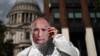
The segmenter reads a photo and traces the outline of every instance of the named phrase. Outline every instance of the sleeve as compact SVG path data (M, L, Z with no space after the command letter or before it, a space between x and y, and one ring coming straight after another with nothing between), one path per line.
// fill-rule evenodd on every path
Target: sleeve
M32 46L28 47L23 50L16 55L18 56L28 56L30 52L32 47L30 47Z
M65 37L61 34L58 34L53 40L53 42L55 46L56 48L57 46L58 51L62 52L71 56L79 56L80 54L78 49L71 43L67 41Z
M17 56L25 56L23 54L19 53L18 52Z

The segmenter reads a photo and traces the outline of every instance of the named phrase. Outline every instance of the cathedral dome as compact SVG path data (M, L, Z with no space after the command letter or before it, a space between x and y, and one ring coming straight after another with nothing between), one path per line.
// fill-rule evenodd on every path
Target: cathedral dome
M29 3L37 5L37 4L36 0L16 0L16 4L23 3Z
M14 5L9 13L8 13L7 17L10 18L9 23L9 24L13 24L12 25L16 24L16 25L20 22L20 24L30 23L28 24L30 24L32 20L40 15L41 13L40 9L37 2L35 1L37 0L16 0L16 1L15 5ZM20 19L20 21L18 20Z
M19 11L31 11L40 12L40 9L38 4L36 0L16 0L15 4L12 9L11 12L16 11L16 12Z

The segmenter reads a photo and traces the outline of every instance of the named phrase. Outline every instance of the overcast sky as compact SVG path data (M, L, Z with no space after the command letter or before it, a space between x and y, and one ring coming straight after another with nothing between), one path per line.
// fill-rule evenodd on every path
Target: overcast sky
M10 11L12 7L15 3L16 0L0 0L0 20L1 20L5 23L7 23L7 15L9 11ZM42 12L43 12L43 0L36 0L40 7Z

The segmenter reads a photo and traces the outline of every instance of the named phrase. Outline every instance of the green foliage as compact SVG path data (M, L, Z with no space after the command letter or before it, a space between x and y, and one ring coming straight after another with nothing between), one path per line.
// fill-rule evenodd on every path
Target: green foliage
M2 21L0 21L0 43L3 43L5 35L4 34L5 30L6 32L6 27L4 26Z
M7 40L9 41L4 42L4 39L5 35L4 34L6 30L5 24L4 26L2 21L0 21L0 56L13 56L13 49L14 47L12 43L12 40Z
M13 49L14 47L11 40L6 41L5 43L1 44L0 45L0 56L13 56Z

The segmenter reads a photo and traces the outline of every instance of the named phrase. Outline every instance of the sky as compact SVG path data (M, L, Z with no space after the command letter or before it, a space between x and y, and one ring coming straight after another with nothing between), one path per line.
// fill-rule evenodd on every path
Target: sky
M16 1L17 0L0 0L0 21L1 19L4 23L5 24L6 24L8 20L7 17L8 12L9 12L14 5ZM43 0L36 0L39 5L40 8L43 13Z

